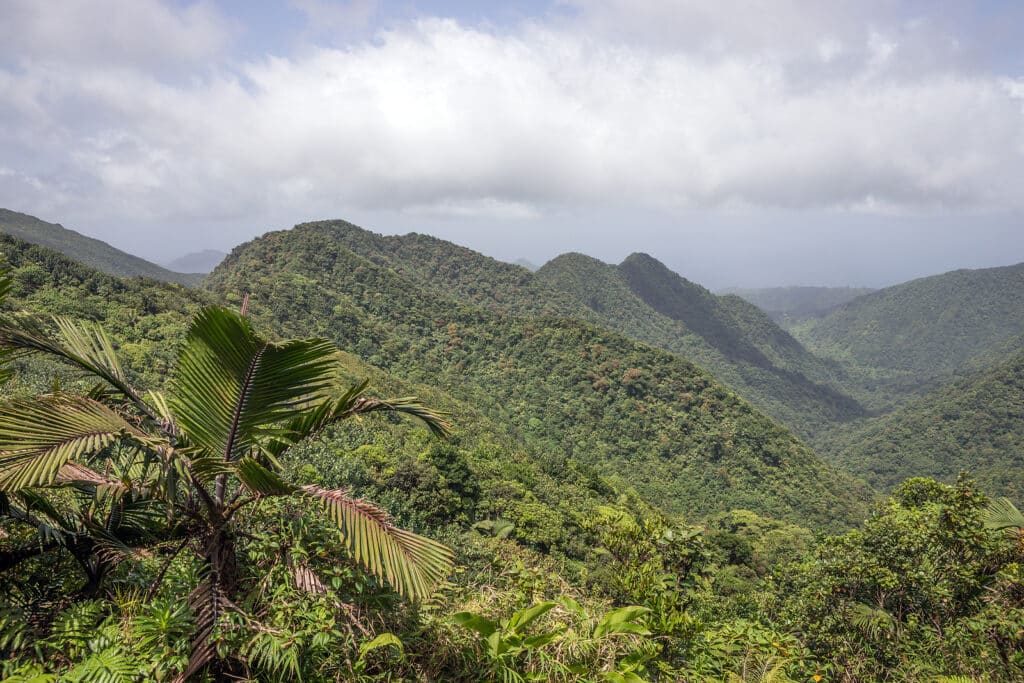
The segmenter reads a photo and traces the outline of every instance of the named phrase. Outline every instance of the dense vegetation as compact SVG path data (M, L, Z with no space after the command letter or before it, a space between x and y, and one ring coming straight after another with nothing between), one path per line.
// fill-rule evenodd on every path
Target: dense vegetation
M60 358L21 357L8 364L0 437L0 678L16 681L224 680L305 681L868 681L1024 681L1024 518L1008 504L989 506L998 470L981 471L981 481L910 479L868 509L866 488L823 463L795 438L691 363L600 326L595 308L513 266L482 272L482 259L426 237L402 238L374 251L358 244L389 244L371 233L321 224L269 235L236 249L200 292L150 280L114 278L13 238L0 238L12 278L0 322L6 344L75 351ZM705 316L694 318L670 292L682 285L636 256L629 289L601 285L600 296L629 292L668 321L684 318L708 337L735 326L718 341L737 358L758 351L782 367L787 341L735 296L703 300ZM387 532L402 527L454 550L455 568L430 592L384 570L355 538L371 529L342 525L326 502L369 498L391 514L359 504ZM949 391L941 408L961 432L992 428L993 439L976 452L1017 470L998 429L1018 430L1020 358ZM40 415L59 404L91 407L120 428L55 450L27 450L25 414ZM275 359L249 379L259 388L232 421L226 410L265 351ZM412 412L443 432L444 424L422 404L444 412L454 431L445 440L391 411ZM102 322L110 336L89 324L26 318L22 310ZM73 411L32 423L32 437L73 421ZM364 404L366 379L377 394L420 398ZM248 321L210 304L239 305L248 292ZM894 447L925 454L927 434ZM213 541L229 529L232 563ZM982 415L967 412L975 404L997 408ZM240 440L227 448L219 435L232 433ZM317 334L349 351L335 354Z
M989 493L1007 496L1019 502L1024 501L1024 352L976 375L939 388L890 414L867 421L849 430L835 432L822 448L832 461L865 478L879 490L888 490L907 477L924 474L950 482L961 472L968 471Z
M693 365L675 356L577 320L508 315L452 300L358 254L346 246L353 238L375 239L373 235L347 225L313 224L270 234L236 249L207 280L212 290L228 299L250 291L253 317L291 337L305 332L323 335L403 379L436 385L514 430L520 440L549 459L586 467L618 491L632 490L666 510L698 516L733 507L743 507L805 523L853 522L861 517L867 490L852 479L827 467L800 442ZM409 261L408 268L429 269L429 261ZM542 286L524 277L523 290Z
M874 410L887 410L912 395L923 393L966 369L979 369L989 362L993 352L1008 354L1024 328L1024 308L1020 304L1024 291L1024 264L1014 266L975 270L961 270L916 280L859 297L825 317L795 326L792 331L811 351L841 363L851 377L850 390Z
M48 223L32 216L0 208L0 232L62 253L83 264L109 274L125 277L140 276L163 281L195 285L202 277L192 272L174 272L117 249L106 243L86 236L57 224Z
M752 289L748 288L729 288L724 293L736 295L756 305L770 315L773 320L786 327L807 319L822 317L844 304L876 290L869 288L849 287L789 286Z
M803 347L756 308L734 297L717 297L700 286L683 279L650 257L636 254L617 267L574 253L555 258L534 274L521 267L497 261L466 248L426 235L382 236L341 221L303 225L301 229L318 231L361 257L401 275L411 288L479 308L518 316L561 317L585 321L672 352L696 363L763 411L802 434L808 434L835 420L844 421L864 414L857 403L832 387L838 375L835 368L806 352Z

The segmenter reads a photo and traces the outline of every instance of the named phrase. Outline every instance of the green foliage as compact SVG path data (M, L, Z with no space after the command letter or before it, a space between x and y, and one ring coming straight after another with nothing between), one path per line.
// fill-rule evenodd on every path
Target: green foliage
M862 528L821 542L809 559L778 568L774 579L778 595L775 614L778 624L801 632L812 652L847 675L866 681L894 675L912 681L942 674L965 674L983 679L1016 680L1024 675L1024 630L1024 585L1020 584L1021 548L1010 539L985 531L986 499L973 484L963 481L952 487L927 479L910 479L898 488L891 499L880 506Z
M910 476L928 476L952 483L960 472L968 471L988 493L1009 496L1019 502L1024 501L1024 353L1017 354L984 372L938 389L890 414L876 418L821 440L822 450L833 463L864 477L878 489L888 490Z
M250 291L253 316L286 334L315 331L408 381L435 384L496 422L506 424L516 439L557 467L591 470L621 493L634 488L639 495L671 511L699 515L740 507L799 521L838 526L859 519L869 494L860 484L828 469L798 441L691 364L675 356L582 322L544 318L515 318L489 310L501 304L488 294L480 306L454 300L419 280L421 270L436 268L445 282L456 280L469 287L470 277L486 264L478 258L455 258L464 252L438 240L388 240L343 223L318 223L266 235L237 249L207 280L211 290L229 298L233 292ZM526 524L535 530L541 547L560 544L559 531L544 512L525 501L500 512L520 529ZM519 278L527 292L537 290L526 270L506 265L495 268L503 278ZM483 291L496 293L502 286L483 277L473 279ZM508 292L509 302L520 300Z

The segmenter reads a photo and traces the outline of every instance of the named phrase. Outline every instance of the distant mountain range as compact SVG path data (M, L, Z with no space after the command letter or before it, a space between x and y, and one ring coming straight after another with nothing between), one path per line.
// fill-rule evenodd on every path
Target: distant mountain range
M109 274L122 277L141 276L163 281L191 285L197 284L202 277L198 274L172 271L120 250L104 242L65 228L58 224L48 223L33 216L0 208L0 232L62 253L79 262Z
M955 378L982 369L1019 349L1019 339L1024 330L1024 264L976 270L960 270L915 280L858 297L821 318L806 320L790 329L809 351L838 363L851 379L847 389L872 409L884 411Z
M822 317L842 305L856 298L875 291L870 288L842 287L790 286L788 287L756 288L732 288L723 290L721 294L734 294L756 305L767 313L777 322L785 327L809 318Z
M218 250L210 249L206 249L200 251L188 253L166 264L168 268L174 271L186 273L191 273L208 274L226 257L226 253Z
M324 335L405 381L433 384L507 426L531 449L557 469L573 462L594 471L619 491L631 490L664 509L697 516L740 506L789 519L813 519L817 523L854 518L863 512L868 491L856 481L827 466L794 437L689 361L597 324L599 315L538 275L444 241L421 235L388 238L340 221L324 221L269 234L236 248L205 282L216 296L236 301L240 292L249 292L252 318L289 336L305 331Z

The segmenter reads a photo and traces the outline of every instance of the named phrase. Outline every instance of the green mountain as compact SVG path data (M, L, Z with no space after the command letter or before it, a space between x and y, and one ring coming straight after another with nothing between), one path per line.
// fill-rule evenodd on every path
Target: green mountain
M968 471L986 491L1024 502L1024 356L1023 352L985 371L939 388L892 413L836 434L823 450L834 463L865 478L881 491L891 489L908 477L927 476L951 482L963 471Z
M62 253L79 262L109 274L122 277L141 276L163 281L192 285L197 284L202 276L195 273L174 272L117 249L106 243L65 228L58 224L48 223L32 216L0 208L0 232Z
M756 288L731 288L723 291L723 294L734 294L757 306L771 316L773 320L784 326L790 326L806 319L823 317L840 306L876 290L871 288L803 286L790 286L788 287Z
M558 257L533 274L523 267L498 261L458 245L426 235L382 236L341 221L310 224L329 227L334 238L359 255L408 279L410 286L470 305L512 315L572 318L597 325L672 352L693 361L762 410L806 436L833 421L845 421L865 414L857 403L831 386L837 368L811 355L760 310L736 297L718 297L676 275L652 258L636 254L618 268L576 253Z
M358 483L360 494L382 502L404 524L435 527L466 526L479 519L507 519L516 526L510 537L528 546L581 558L588 552L579 528L581 518L599 504L613 503L617 495L596 473L555 454L528 446L504 424L490 419L469 403L460 401L436 387L408 382L370 365L353 354L343 353L339 359L351 383L369 379L377 395L418 396L429 405L447 413L459 429L446 445L429 445L425 431L407 421L367 420L361 429L343 429L309 448L308 457L321 463L320 480L348 486ZM55 251L0 233L0 249L7 257L14 286L2 309L68 316L101 323L110 333L131 381L140 387L163 388L191 317L203 306L219 302L206 291L140 278L117 278L78 263ZM50 391L54 385L86 391L92 387L63 365L35 358L13 361L13 378L0 387L1 396L21 396Z
M740 506L784 518L834 526L860 517L868 493L859 483L827 467L797 439L692 364L679 357L580 320L531 314L531 295L549 290L522 268L500 263L488 277L473 285L482 257L453 259L447 253L469 251L422 236L383 238L343 222L320 222L273 233L236 248L205 282L212 292L232 302L249 292L251 316L285 335L321 334L405 381L433 384L510 429L525 445L551 459L591 470L619 491L633 491L662 508L695 517ZM441 282L459 282L466 296L444 291ZM556 311L570 302L557 297L539 307ZM434 288L422 286L422 276L435 273ZM446 256L432 261L423 255L432 249Z
M995 352L1008 353L1024 327L1024 263L1014 266L974 270L960 270L916 280L880 290L853 300L821 319L807 321L794 327L792 332L810 351L839 362L853 380L855 395L874 410L887 410L911 395L921 394L966 371L980 369L979 364L989 362Z
M839 374L833 366L813 356L758 308L735 296L718 296L673 272L657 260L645 254L633 254L617 267L580 254L567 254L554 259L539 270L536 276L586 307L597 322L622 333L690 359L769 414L805 436L834 421L843 422L865 414L856 402L833 387Z

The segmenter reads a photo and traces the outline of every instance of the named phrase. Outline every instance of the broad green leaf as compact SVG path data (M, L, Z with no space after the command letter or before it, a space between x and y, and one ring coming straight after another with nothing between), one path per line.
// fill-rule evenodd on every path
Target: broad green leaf
M395 634L388 632L380 634L373 639L360 645L359 649L361 657L366 655L367 653L376 649L392 646L396 647L400 652L404 652L404 647L402 642Z
M482 616L469 612L460 612L453 615L453 619L456 624L472 630L487 638L500 627L497 623Z
M517 612L510 617L507 627L515 633L521 633L530 624L557 606L558 603L551 601L547 601Z
M611 611L605 615L594 629L593 638L599 638L616 633L646 634L647 630L634 622L651 612L649 608L637 606L628 606Z

